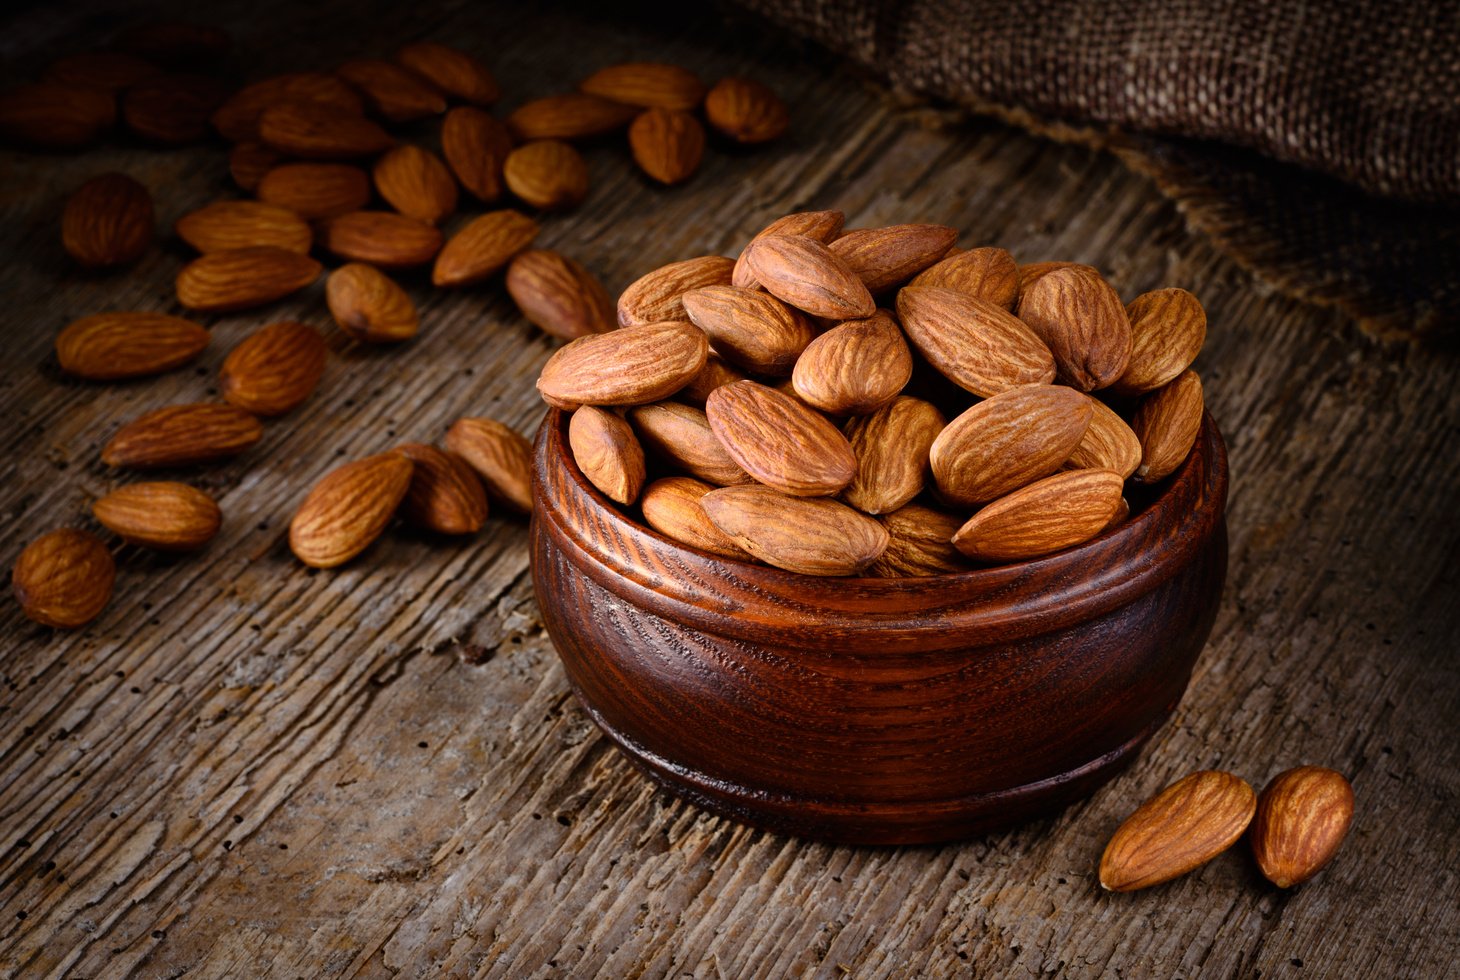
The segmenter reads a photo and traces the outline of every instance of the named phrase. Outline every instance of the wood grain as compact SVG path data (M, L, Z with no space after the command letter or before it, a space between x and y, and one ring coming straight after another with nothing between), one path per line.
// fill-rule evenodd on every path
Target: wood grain
M526 524L497 512L471 542L449 546L392 530L354 567L312 575L288 556L284 528L307 487L337 463L410 439L436 440L458 414L490 415L529 431L543 415L531 381L552 348L494 285L446 295L415 272L401 277L422 309L422 333L405 348L366 348L330 331L331 361L315 398L243 458L190 474L223 505L224 529L201 557L166 557L120 547L117 598L88 631L53 634L0 603L0 974L18 976L709 976L1449 976L1460 935L1457 619L1460 367L1451 355L1376 344L1345 319L1283 299L1193 235L1152 186L1104 155L1043 143L991 122L941 129L933 112L898 107L817 56L700 14L691 22L506 5L352 4L347 16L278 0L225 0L208 11L233 29L240 77L386 54L405 38L442 38L485 57L505 88L503 111L615 61L651 58L694 66L706 80L737 71L770 83L794 108L788 139L753 151L711 147L696 179L672 192L649 187L613 140L587 148L594 186L583 209L545 222L541 243L582 261L615 292L654 266L695 254L736 254L751 234L791 209L842 207L853 227L926 220L959 227L962 245L1003 244L1022 262L1069 258L1101 267L1126 300L1163 285L1192 289L1209 312L1208 345L1196 364L1231 451L1231 568L1215 630L1178 712L1124 775L1084 803L1023 828L943 847L863 848L810 844L742 827L671 798L638 775L578 710L542 631L527 572ZM5 351L0 363L0 564L45 528L84 521L88 500L115 486L96 453L122 421L164 404L209 398L224 353L261 324L288 317L329 329L318 285L271 308L213 320L214 341L194 368L153 381L101 386L65 380L50 354L56 331L103 308L173 310L170 281L187 257L176 242L152 248L127 275L80 276L61 252L57 223L66 194L94 173L124 169L158 192L158 227L232 189L222 146L163 152L116 141L84 157L0 152ZM1290 895L1267 886L1240 848L1173 884L1129 896L1101 895L1093 872L1107 837L1137 803L1194 768L1227 768L1258 784L1300 762L1334 766L1355 782L1355 829L1330 867ZM30 78L55 56L102 45L115 15L53 4L10 15L1 36L7 73ZM203 16L175 0L163 0L148 16Z

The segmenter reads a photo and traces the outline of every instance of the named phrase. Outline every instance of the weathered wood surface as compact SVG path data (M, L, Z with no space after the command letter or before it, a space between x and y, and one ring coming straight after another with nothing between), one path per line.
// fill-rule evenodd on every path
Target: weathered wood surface
M1125 774L1085 803L1018 831L938 848L827 847L769 835L705 815L652 788L606 745L572 702L532 600L524 523L496 517L476 540L444 545L397 531L342 572L311 574L289 557L283 531L302 492L335 462L409 439L436 439L460 413L490 414L528 430L541 415L530 382L551 346L517 316L497 285L444 296L409 278L425 314L422 336L400 350L363 349L332 333L333 360L318 395L246 456L198 475L226 510L225 530L202 557L162 558L121 547L117 597L98 623L74 635L42 629L0 603L0 975L9 976L1078 976L1451 976L1460 939L1457 604L1460 367L1452 356L1377 345L1340 318L1280 298L1186 231L1176 210L1111 159L986 123L932 128L824 61L697 14L692 24L475 4L318 5L231 1L212 10L239 38L235 62L255 74L385 51L406 36L454 40L489 57L513 102L562 87L598 65L634 56L680 61L710 76L741 69L774 84L794 105L794 136L764 153L713 153L688 188L650 188L611 142L589 152L595 190L583 210L548 221L542 240L583 260L615 290L655 264L696 253L733 251L768 218L805 205L844 207L853 225L924 219L958 225L966 242L1006 244L1022 259L1075 258L1105 267L1125 295L1168 283L1196 290L1211 314L1210 342L1198 365L1231 450L1231 574L1215 633L1177 716ZM256 325L290 315L326 324L319 290L255 314L221 317L201 368L151 382L93 387L61 378L49 347L65 321L103 308L172 308L170 281L186 253L170 241L125 275L78 276L58 247L57 218L65 192L96 171L124 168L158 191L161 224L231 188L219 146L166 152L115 144L79 158L0 153L4 356L0 364L0 562L45 528L84 523L87 501L122 480L98 464L98 448L122 421L156 405L211 396L223 354ZM1183 880L1133 896L1102 894L1093 873L1103 841L1138 800L1195 767L1222 766L1258 783L1297 763L1330 764L1353 777L1359 803L1355 833L1332 867L1291 895L1266 886L1240 848ZM9 72L31 74L49 57L102 41L123 16L54 4L14 16L0 35Z

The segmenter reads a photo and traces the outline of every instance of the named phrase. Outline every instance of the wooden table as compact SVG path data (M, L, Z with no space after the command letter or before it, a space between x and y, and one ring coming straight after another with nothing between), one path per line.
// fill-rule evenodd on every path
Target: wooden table
M1232 454L1231 571L1222 612L1180 711L1125 774L1080 805L1016 831L938 848L833 847L769 835L705 814L653 788L605 743L575 704L536 614L523 521L498 516L473 540L441 544L396 529L349 568L316 575L290 557L285 525L306 489L334 464L411 439L436 440L460 414L489 414L530 432L542 414L531 382L553 345L522 320L498 284L444 295L418 274L404 277L424 312L420 338L398 349L355 346L328 324L319 289L254 313L215 318L213 343L196 369L130 385L83 385L60 376L50 345L65 322L102 309L175 309L170 283L187 252L170 239L122 275L78 275L59 248L58 211L67 191L100 170L126 169L156 191L160 225L233 189L218 144L165 152L117 142L82 156L0 155L4 356L0 377L0 562L50 527L88 524L88 501L131 477L106 471L97 450L121 422L157 405L213 397L221 357L256 325L294 316L327 329L333 358L318 394L241 459L189 475L221 499L224 532L201 557L164 557L120 546L116 597L96 624L71 634L34 626L7 598L0 614L0 975L33 977L802 976L1453 976L1460 937L1457 608L1460 368L1452 354L1376 344L1340 317L1282 298L1185 228L1177 209L1108 156L899 105L819 55L706 13L679 19L456 3L310 5L229 0L215 14L238 38L230 68L247 77L389 51L400 39L426 35L477 50L496 68L511 104L568 86L596 66L634 57L679 61L710 78L741 70L774 85L794 107L793 135L763 152L711 152L694 182L671 192L648 186L614 140L588 150L595 188L583 209L547 220L541 242L579 257L615 291L657 264L698 253L732 253L769 218L806 206L843 208L855 226L923 219L959 226L966 244L1005 244L1022 260L1072 258L1102 266L1125 296L1166 284L1197 291L1212 323L1199 368ZM1138 801L1196 767L1225 767L1257 784L1298 763L1329 764L1353 778L1359 807L1352 838L1327 872L1291 894L1268 887L1241 846L1180 881L1130 896L1103 894L1093 872L1106 838ZM104 41L123 16L64 4L14 15L1 36L12 72L33 75L52 57ZM198 8L171 0L160 9L184 16Z

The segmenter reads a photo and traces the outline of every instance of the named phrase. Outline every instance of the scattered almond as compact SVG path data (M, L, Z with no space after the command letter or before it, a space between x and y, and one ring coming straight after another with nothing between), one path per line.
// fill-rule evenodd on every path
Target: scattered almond
M1204 770L1185 776L1142 805L1121 824L1104 850L1099 867L1100 883L1104 889L1120 892L1137 890L1172 880L1206 863L1236 842L1252 820L1256 807L1256 795L1245 781L1227 772Z
M502 167L502 177L511 192L530 206L546 211L571 209L582 203L589 191L589 175L587 165L581 154L568 143L558 140L535 140L516 148L507 155Z
M20 553L12 572L12 589L25 615L34 621L50 627L76 629L98 617L111 598L115 577L115 565L107 546L93 534L80 530L67 528L49 532L34 540Z
M229 95L229 88L212 76L193 74L166 74L148 78L126 89L121 98L121 114L129 130L146 140L169 145L179 145L202 141L210 135L210 117Z
M656 107L639 114L630 125L628 134L631 151L635 161L648 176L664 185L674 185L688 180L699 167L703 157L706 139L704 129L696 118L687 111Z
M437 286L463 286L482 281L504 268L515 256L531 245L539 230L538 222L515 210L504 209L479 216L458 231L441 249L432 271L432 283Z
M612 65L599 70L584 80L579 87L581 92L632 106L688 111L697 108L705 98L707 88L694 73L677 65L647 62Z
M384 268L395 269L423 265L434 260L443 249L443 235L437 227L419 219L388 211L360 210L335 216L324 222L321 237L323 246L334 255L347 260L367 263Z
M407 340L415 336L419 328L419 319L415 306L401 287L373 266L363 263L348 263L331 273L326 284L326 302L336 323L350 338L369 343L392 343Z
M1337 853L1351 826L1355 802L1352 787L1343 775L1331 769L1315 766L1302 766L1285 771L1272 779L1260 796L1250 834L1254 855L1263 874L1279 888L1290 888L1307 881L1325 867Z
M230 312L263 305L303 289L317 279L323 267L308 255L274 247L254 247L208 253L191 262L180 271L176 280L177 301L189 309L202 312Z
M337 163L293 162L279 165L262 176L255 191L259 200L289 209L305 220L329 218L366 208L371 196L371 180L365 171L354 165Z
M331 471L312 488L290 522L289 547L300 560L311 567L330 568L344 564L362 552L380 536L408 491L414 466L410 458L400 452L387 452L345 464Z
M483 482L490 497L522 513L530 513L532 509L532 448L528 440L509 427L491 418L460 418L448 431L444 441L447 449L463 458L476 472Z
M316 329L301 323L284 321L263 327L238 344L223 362L219 376L220 392L226 401L255 415L274 416L286 414L304 402L314 390L326 369L327 347Z
M719 81L707 94L704 106L708 121L716 129L737 142L748 144L766 142L782 136L789 125L789 113L785 105L776 94L763 84L746 78L728 77Z
M438 224L456 210L458 196L457 185L446 165L431 152L415 145L403 144L387 152L376 161L373 170L374 183L382 198L400 213L430 224Z
M95 381L107 381L147 376L171 370L193 360L209 343L209 331L192 321L153 312L116 312L95 314L73 322L58 335L55 346L61 368L69 374Z
M336 73L360 92L375 111L388 121L397 123L408 122L444 113L448 105L442 93L415 72L383 59L362 58L349 61L337 68Z
M508 116L506 123L520 141L548 139L573 140L603 135L625 127L638 112L634 107L597 96L579 93L566 93L536 99L525 103Z
M406 443L396 447L395 452L409 458L413 465L407 491L400 505L400 514L411 525L440 534L457 535L475 534L485 524L489 507L487 496L481 482L470 465L458 454L421 443Z
M42 149L75 150L93 143L115 124L116 118L116 100L109 91L76 85L42 82L20 86L0 94L0 139Z
M305 254L309 252L313 241L311 229L300 216L284 207L256 201L226 200L216 201L179 218L175 225L177 235L199 252L206 253L254 247L272 247Z
M512 137L505 124L481 109L463 106L451 109L444 118L441 131L442 152L447 164L464 189L483 202L490 203L498 199L502 192L502 172L505 160L512 149Z
M162 69L154 63L135 55L119 51L88 51L64 56L51 63L42 74L42 81L52 83L98 89L114 93L121 91L145 79L161 74Z
M505 282L508 291L525 317L549 334L567 340L590 334L607 332L616 326L613 302L600 282L581 264L561 253L540 249L530 249L516 255L508 265Z
M277 151L256 142L243 142L234 146L229 153L229 174L239 188L255 194L266 175L279 166L283 158Z
M376 123L364 117L348 114L320 103L287 101L271 105L263 109L258 119L259 138L262 143L285 154L306 159L342 160L377 155L394 145L394 139Z
M142 469L184 466L221 460L240 454L259 441L263 433L262 426L253 415L232 405L209 403L171 405L147 413L121 427L101 451L101 460L109 466Z
M211 120L213 126L223 138L231 142L254 141L261 139L260 122L263 114L268 108L286 103L313 103L342 117L361 117L363 112L362 100L349 85L337 76L323 72L299 72L269 77L246 86L231 95L213 114Z
M450 97L476 105L485 106L496 102L500 95L500 89L493 75L480 60L454 47L431 41L417 41L403 46L396 52L396 61Z
M104 269L132 263L142 256L152 241L154 229L154 210L152 198L146 188L129 176L119 173L106 173L86 181L68 198L62 217L62 244L68 254L82 267L94 269Z
M222 517L218 504L205 492L181 482L143 482L123 486L95 501L91 510L98 522L131 544L167 551L190 551L202 548L218 533Z

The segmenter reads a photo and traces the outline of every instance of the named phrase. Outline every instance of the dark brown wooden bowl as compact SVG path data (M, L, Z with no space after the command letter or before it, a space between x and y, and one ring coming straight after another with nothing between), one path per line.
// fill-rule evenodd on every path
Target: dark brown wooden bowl
M627 516L585 480L567 449L566 414L552 410L537 434L532 569L543 618L581 704L603 731L642 769L672 792L739 821L805 837L863 844L946 841L1014 824L1089 794L1125 764L1176 708L1216 615L1227 563L1225 446L1209 415L1188 460L1128 522L1081 546L1038 560L945 576L910 579L815 578L712 556L672 541Z

